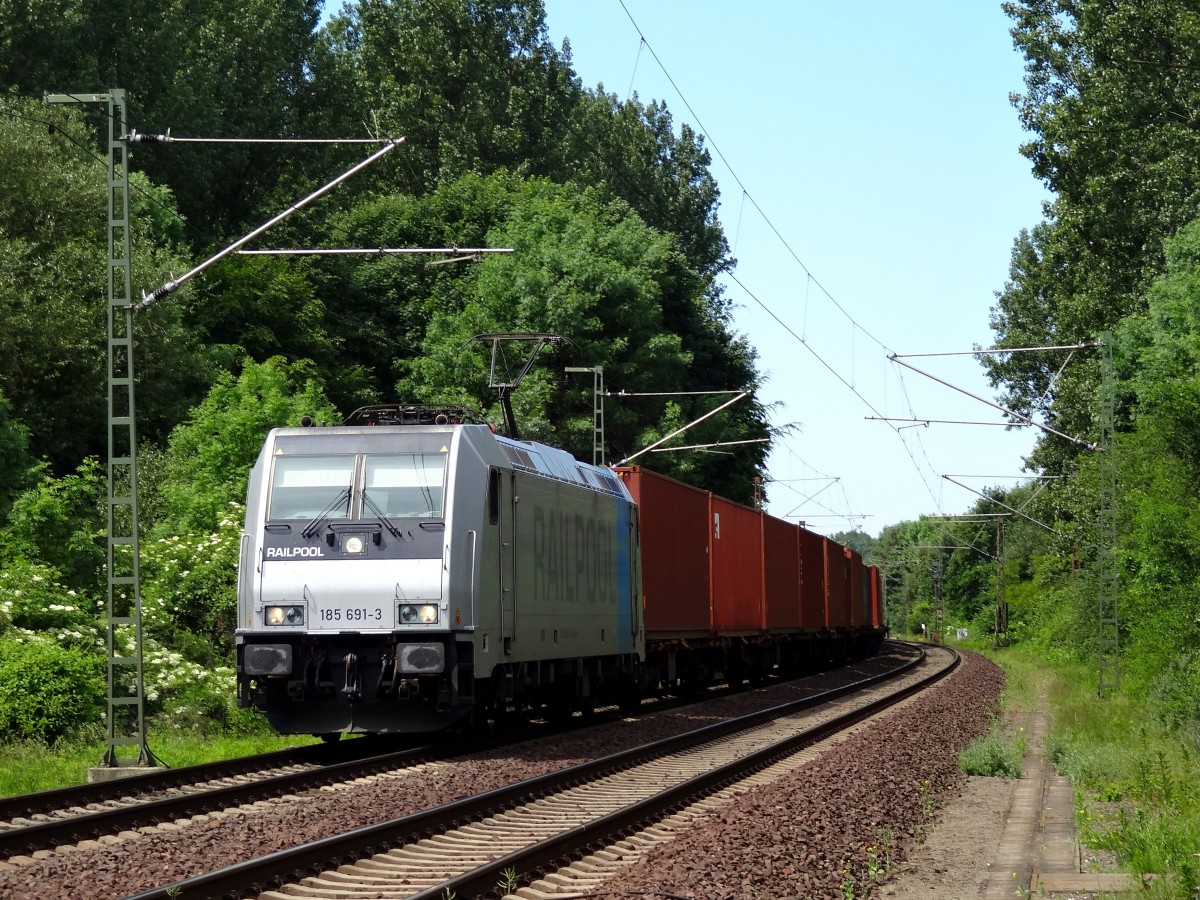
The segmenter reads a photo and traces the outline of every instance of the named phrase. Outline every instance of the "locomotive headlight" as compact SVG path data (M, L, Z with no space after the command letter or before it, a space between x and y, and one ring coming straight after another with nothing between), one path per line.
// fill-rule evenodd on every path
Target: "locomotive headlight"
M433 604L420 605L404 604L399 607L399 618L402 624L432 624L438 622L438 607Z
M275 606L267 607L264 614L265 623L272 626L285 625L297 626L304 624L304 611L302 606Z
M360 536L352 535L345 540L343 548L344 552L351 554L362 554L364 547L363 539Z

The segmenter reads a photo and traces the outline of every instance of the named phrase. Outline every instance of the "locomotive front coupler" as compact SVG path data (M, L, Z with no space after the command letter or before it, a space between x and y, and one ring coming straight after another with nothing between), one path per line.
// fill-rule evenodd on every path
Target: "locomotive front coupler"
M358 668L358 659L356 654L349 652L344 656L345 672L344 685L340 692L350 701L361 700L361 678Z

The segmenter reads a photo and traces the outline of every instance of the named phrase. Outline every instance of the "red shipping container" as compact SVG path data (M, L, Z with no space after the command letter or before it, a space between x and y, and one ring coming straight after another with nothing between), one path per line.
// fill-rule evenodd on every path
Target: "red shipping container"
M851 625L851 615L849 593L849 580L847 576L847 560L843 546L825 537L823 540L826 588L826 622L829 628L845 628Z
M740 635L761 633L763 620L763 591L762 578L763 562L762 513L710 494L710 573L714 627L719 633Z
M642 576L645 627L648 641L709 635L711 628L708 546L709 538L709 493L639 467L625 467L616 469L639 507L639 521L642 555Z
M870 566L871 584L871 627L878 629L883 627L884 617L884 593L882 573L877 566Z
M763 588L765 604L765 627L772 632L793 632L800 628L800 564L797 525L763 514L762 519L764 556L763 573Z
M861 555L850 548L844 548L846 558L849 577L850 624L856 628L866 626L869 622L869 585Z
M819 631L826 627L826 602L824 548L824 537L798 526L797 531L800 565L801 601L800 625L804 630Z

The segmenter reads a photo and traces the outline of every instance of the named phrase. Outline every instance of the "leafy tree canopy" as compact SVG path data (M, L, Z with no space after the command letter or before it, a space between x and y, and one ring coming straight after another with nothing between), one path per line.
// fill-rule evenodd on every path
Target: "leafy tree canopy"
M201 3L118 0L99 4L78 0L0 0L0 84L15 86L23 95L40 98L42 93L95 92L115 87L127 89L131 126L146 134L174 133L178 137L284 137L301 135L308 103L308 72L322 0L205 0ZM133 161L156 182L170 184L202 243L215 243L256 211L285 166L295 159L281 148L177 144L140 148ZM94 118L104 114L96 107L88 112Z
M752 351L725 333L721 316L705 313L706 303L671 237L651 231L624 202L609 199L603 191L495 176L485 180L466 178L471 194L493 204L499 191L504 203L491 208L494 224L487 237L488 245L515 248L515 253L484 258L474 278L441 284L435 292L421 352L399 366L398 395L434 402L465 402L488 411L500 423L495 394L487 388L488 358L473 336L490 333L537 332L559 334L571 341L531 373L513 397L527 436L559 442L585 459L590 456L593 429L591 379L566 379L565 366L603 366L606 387L636 393L751 388L755 375ZM668 434L667 399L658 397L606 400L605 435L611 454L620 459ZM752 475L764 452L762 448L712 463L655 459L653 467L693 482L728 472L719 482L744 501L752 496ZM752 403L689 432L688 444L766 436L762 409ZM709 330L680 334L663 327L669 305L691 305ZM681 396L673 401L689 422L717 404ZM719 340L727 352L719 359L709 348ZM751 460L743 470L729 459Z
M107 490L104 470L93 457L83 461L76 472L57 479L43 472L38 483L24 492L12 503L7 526L0 534L0 563L6 564L14 560L26 560L54 568L69 588L97 595L104 580L106 522L104 517Z
M1013 40L1026 59L1026 92L1013 97L1022 121L1033 137L1021 150L1056 198L1046 207L1047 220L1016 238L1008 282L999 294L992 321L997 347L1044 346L1092 341L1128 314L1145 309L1143 292L1162 266L1164 241L1200 211L1200 133L1196 112L1200 98L1200 11L1179 0L1155 0L1134 4L1089 0L1020 0L1003 6L1013 21ZM993 384L1004 388L1008 405L1029 412L1046 396L1053 402L1049 420L1068 434L1086 434L1093 430L1092 390L1098 374L1095 364L1072 365L1054 382L1062 357L1016 354L983 360ZM1067 470L1078 449L1047 439L1034 459L1058 471Z
M11 418L11 404L0 393L0 459L6 460L4 466L0 468L0 523L6 518L13 498L20 489L24 488L31 477L31 461L28 454L29 437L27 428Z
M0 286L5 302L5 328L0 331L0 387L12 405L12 415L28 428L30 453L49 459L57 473L69 472L86 456L105 453L106 404L106 186L103 159L80 147L91 133L79 114L68 110L51 134L46 127L46 107L10 96L3 101L14 114L0 117ZM140 419L144 434L157 434L188 407L211 370L183 322L181 308L164 304L136 318ZM131 178L133 273L134 285L157 284L182 268L171 243L173 232L164 222L178 219L170 207L170 195L139 176Z
M341 418L322 394L320 378L311 363L289 363L277 357L260 364L247 360L239 377L223 375L205 398L171 434L161 489L165 514L160 530L166 534L214 531L227 515L231 502L245 499L248 474L271 427L286 425L299 426L301 417L308 414L315 422L340 423Z

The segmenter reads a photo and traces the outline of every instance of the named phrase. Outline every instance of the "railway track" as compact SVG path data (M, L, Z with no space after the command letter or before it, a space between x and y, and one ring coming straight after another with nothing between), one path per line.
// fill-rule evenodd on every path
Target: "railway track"
M318 789L325 785L427 762L437 751L427 747L378 754L378 744L364 740L359 751L369 754L364 757L352 752L339 758L326 747L297 748L222 762L145 774L117 781L84 785L0 800L0 860L141 828L266 799Z
M470 897L514 888L564 861L577 859L610 842L618 849L592 860L627 858L652 825L694 803L714 803L709 797L830 735L887 708L945 675L958 663L956 654L939 649L940 662L922 656L898 675L877 676L820 695L706 727L378 825L293 848L136 895L136 900L258 895L267 900L289 897L407 897L417 900L439 900L447 896Z
M33 856L38 853L262 801L303 794L334 785L474 753L483 753L531 738L545 738L622 717L616 707L598 710L591 718L555 723L544 723L509 729L496 735L456 739L452 747L435 743L413 747L411 737L402 749L393 749L407 739L402 736L364 738L332 744L312 745L195 766L168 769L112 781L75 786L0 799L0 860ZM646 712L701 702L696 698L667 698L645 703ZM726 687L709 689L701 699L710 699L730 692Z

